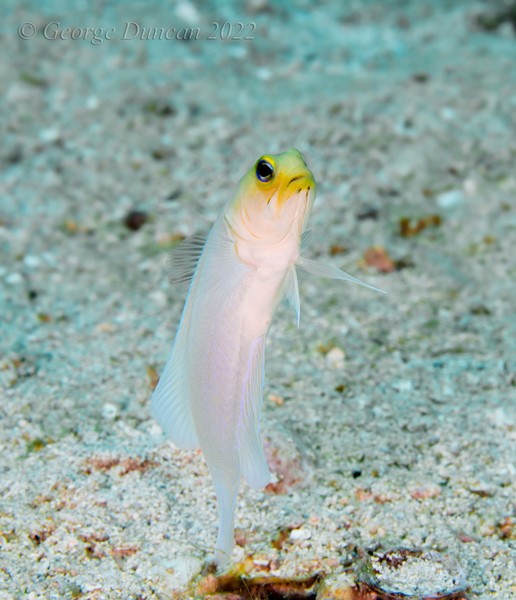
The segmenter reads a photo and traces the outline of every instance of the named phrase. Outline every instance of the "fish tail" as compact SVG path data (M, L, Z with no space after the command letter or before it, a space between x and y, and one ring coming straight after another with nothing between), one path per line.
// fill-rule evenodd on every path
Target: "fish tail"
M236 502L238 491L240 476L239 474L226 475L220 478L214 476L214 480L218 506L219 526L215 552L215 561L218 566L225 566L230 560L234 545L234 522Z

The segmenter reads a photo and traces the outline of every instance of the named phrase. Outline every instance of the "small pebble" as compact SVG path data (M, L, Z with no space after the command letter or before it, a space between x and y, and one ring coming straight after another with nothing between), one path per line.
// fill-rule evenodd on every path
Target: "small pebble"
M332 369L341 369L344 367L345 359L345 355L344 351L340 348L334 347L327 353L326 357L328 365Z
M44 129L40 131L40 137L41 141L46 143L50 143L54 142L58 140L60 136L59 130L54 128L47 128L49 129Z
M271 7L268 0L248 0L246 7L248 12L252 14L255 14L267 12L271 10Z
M38 267L41 263L40 258L36 256L32 255L26 255L24 258L24 263L26 267L30 268L34 268Z
M424 500L435 498L441 495L442 491L439 486L430 486L426 487L421 487L414 489L410 492L410 496L414 499L423 501Z
M385 248L378 246L366 248L364 255L364 261L366 265L374 267L380 272L387 273L394 271L396 267L394 262L389 255Z
M13 148L9 151L8 152L5 158L5 161L9 164L14 164L18 163L22 161L24 156L22 147L18 145Z
M464 201L464 196L462 190L451 190L440 194L437 198L437 204L442 208L453 208L463 203Z
M146 212L138 210L132 210L127 213L124 219L124 225L129 229L133 231L138 231L146 223L148 219L148 215Z
M269 397L269 401L276 405L277 406L282 406L284 403L284 398L280 396L272 394L270 394Z
M201 17L197 9L194 4L188 1L184 0L177 4L175 11L178 19L184 22L182 26L186 24L192 25L196 25L201 21Z
M86 103L86 107L90 110L94 110L98 108L100 103L98 98L94 96L91 96L87 98Z
M182 191L180 188L175 188L177 189L173 189L166 197L166 200L171 201L175 201L179 199L181 197Z
M308 530L303 528L299 528L297 529L293 529L290 533L290 539L294 541L298 541L307 540L311 538L311 532Z
M21 274L17 272L16 272L9 274L5 279L6 283L9 285L16 285L22 282L23 278Z
M449 107L444 107L441 111L441 116L444 120L448 121L453 120L456 118L456 111L453 109Z
M114 404L110 403L105 403L102 408L102 417L108 420L113 420L117 417L118 411L117 407Z
M246 47L242 45L230 45L229 48L229 52L232 57L238 59L242 59L246 57L248 53Z
M272 76L272 72L269 68L265 67L261 67L256 69L256 77L261 80L264 81L270 80Z
M171 561L170 565L181 585L185 585L196 575L201 571L203 564L201 560L191 555L182 555Z
M116 330L116 326L112 323L108 322L103 322L98 324L95 328L95 332L100 333L111 333L115 331Z
M470 178L464 180L463 185L464 190L466 194L471 196L475 194L477 191L477 183L474 179Z
M168 301L167 296L162 290L155 290L149 294L149 299L157 306L161 308L163 308L167 305Z
M269 566L270 562L268 559L263 559L255 558L254 557L253 562L256 566L262 567L266 567Z
M394 389L400 392L409 392L413 390L413 384L411 380L398 380L392 384Z
M436 552L427 552L402 548L384 553L376 553L371 557L366 557L357 567L357 579L376 591L379 591L378 598L382 592L387 597L401 597L413 600L428 600L436 598L458 597L459 592L465 589L466 583L462 569L456 561L450 557Z

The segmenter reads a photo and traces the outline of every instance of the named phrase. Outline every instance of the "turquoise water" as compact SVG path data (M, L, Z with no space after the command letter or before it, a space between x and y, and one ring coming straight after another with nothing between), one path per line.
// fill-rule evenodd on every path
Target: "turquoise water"
M457 581L465 576L472 598L509 599L514 592L514 174L516 69L511 11L500 2L3 2L0 32L0 598L192 598L216 536L215 494L201 453L176 450L150 416L148 404L177 328L186 292L170 283L169 253L186 236L208 230L238 181L259 156L296 147L303 153L318 184L306 256L345 270L390 293L385 297L340 281L300 277L301 329L283 304L275 317L267 345L262 427L270 467L278 479L270 490L241 489L237 509L238 546L233 558L249 577L284 577L289 586L300 576L321 580L336 597L361 579L358 557L405 547L439 552L433 571L449 555ZM318 600L324 597L322 582L314 587Z

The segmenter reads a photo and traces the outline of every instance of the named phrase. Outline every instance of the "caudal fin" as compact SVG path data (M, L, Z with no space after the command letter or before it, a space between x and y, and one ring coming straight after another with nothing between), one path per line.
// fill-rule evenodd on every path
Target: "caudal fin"
M218 504L219 526L215 552L215 561L219 567L225 566L230 560L234 545L234 521L236 502L240 476L235 476L237 477L218 479L214 477L215 486Z

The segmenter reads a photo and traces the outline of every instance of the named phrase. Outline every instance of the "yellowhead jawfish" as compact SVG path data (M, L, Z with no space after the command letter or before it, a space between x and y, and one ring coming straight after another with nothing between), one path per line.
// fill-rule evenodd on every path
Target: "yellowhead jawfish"
M235 196L224 207L205 240L195 237L184 243L177 256L176 277L191 282L172 350L151 401L154 416L175 444L182 449L201 447L214 483L218 502L219 526L215 558L220 565L230 558L234 543L234 511L241 475L254 488L264 487L271 479L260 435L260 418L264 377L264 357L265 341L275 309L282 298L286 297L294 309L299 323L300 307L296 266L321 277L348 280L375 289L338 269L300 256L301 243L315 195L315 181L301 154L295 148L279 154L262 156L239 182Z

